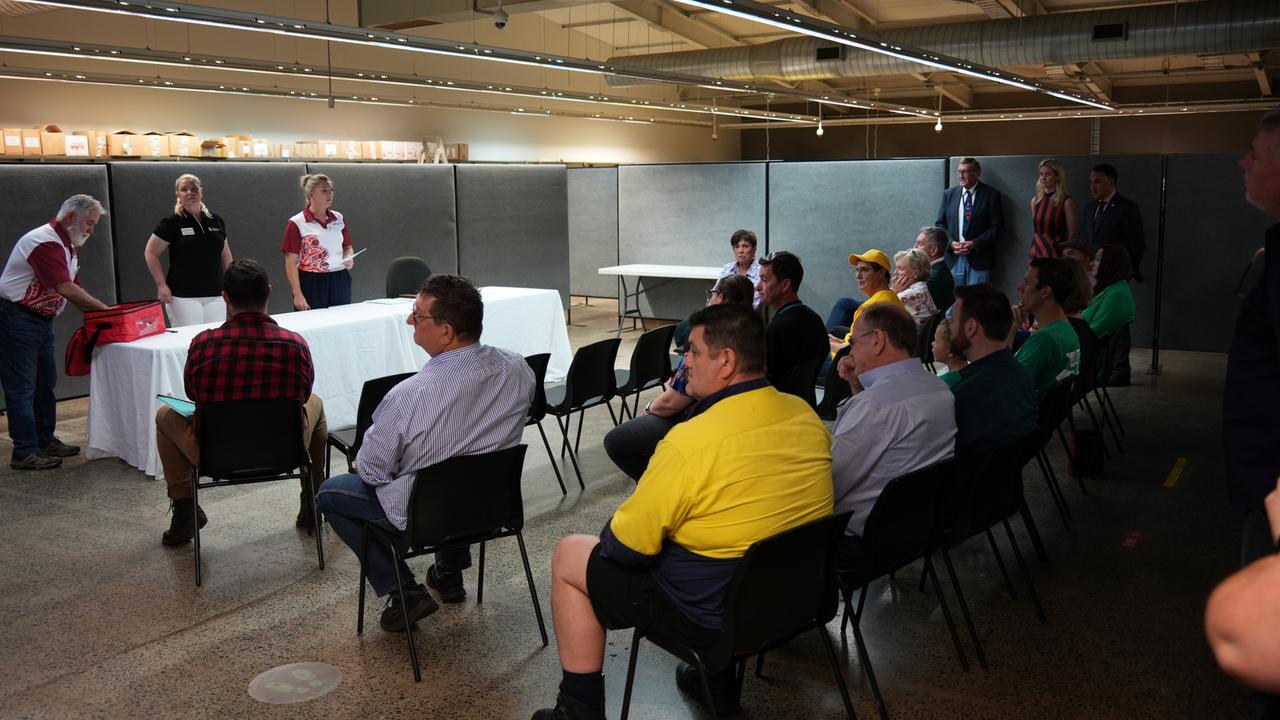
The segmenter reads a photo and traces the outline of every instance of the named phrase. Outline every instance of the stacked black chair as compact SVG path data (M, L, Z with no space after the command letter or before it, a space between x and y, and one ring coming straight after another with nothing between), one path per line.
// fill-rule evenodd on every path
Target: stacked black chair
M969 494L967 507L955 508L954 517L940 544L943 559L981 666L987 668L986 656L965 600L961 586L948 552L978 533L986 534L1007 590L1012 598L1016 599L1016 593L991 530L997 524L1003 524L1014 555L1023 575L1037 614L1042 622L1048 622L1008 520L1014 513L1022 513L1025 507L1021 470L1042 442L1039 433L1033 433L990 451L985 460L969 465L977 474L961 482ZM1024 519L1030 517L1023 512Z
M846 625L852 624L858 651L882 719L888 720L888 712L873 671L860 626L870 583L923 557L925 573L935 572L930 558L938 539L935 520L940 489L954 478L955 460L948 460L893 480L884 488L872 509L860 538L847 537L842 541L848 552L850 564L842 566L838 557L836 570L844 603L841 631L843 639ZM934 586L941 609L962 667L967 671L969 666L940 583L935 582ZM856 610L852 604L852 592L861 589Z
M525 357L526 361L534 373L535 377L535 395L528 412L525 427L535 425L538 429L554 471L563 495L568 494L553 453L541 422L547 413L547 406L545 389L543 384L550 357L549 352Z
M618 396L621 400L621 414L634 417L638 414L640 393L648 389L661 386L665 390L665 384L671 377L673 371L667 348L671 344L675 329L675 325L668 325L643 333L638 340L631 357L629 370L614 370ZM627 399L633 395L634 399L634 407L628 408Z
M362 445L365 433L372 424L372 417L374 412L391 389L416 373L408 372L367 380L363 385L357 408L356 426L352 429L331 431L328 435L327 446L338 450L347 460L348 472L354 472L354 461ZM326 454L326 477L331 476L331 458Z
M319 568L324 569L322 526L316 507L311 464L302 430L302 404L293 398L221 402L199 406L195 412L200 460L192 475L193 516L198 515L200 489L292 479L301 479L314 523L314 530ZM196 586L202 584L201 535L198 518L193 517ZM202 477L210 478L208 482L200 482Z
M387 298L394 298L406 295L416 294L422 282L430 276L431 271L427 263L421 258L410 256L394 258L388 267L385 278L385 289Z
M576 457L582 429L583 417L586 410L601 405L607 406L615 427L619 422L609 402L618 394L614 366L620 342L619 338L611 338L584 346L575 353L564 384L546 389L547 412L555 417L562 432L563 440L561 450L562 456L567 449L581 488L586 489ZM574 412L579 416L577 436L573 444L569 443L569 432Z
M627 719L640 642L644 638L699 669L706 706L713 718L717 717L708 678L724 669L735 668L740 681L745 673L745 659L783 644L803 632L815 630L820 634L849 719L856 718L838 659L824 625L834 617L839 606L833 560L835 547L852 514L847 512L816 520L752 544L747 550L730 583L724 602L723 626L717 642L708 649L688 646L681 638L669 637L647 628L637 627L633 636L622 707L622 720Z
M518 446L490 453L454 457L418 471L411 491L405 532L393 535L377 524L365 523L362 528L361 563L357 633L363 632L366 579L365 567L369 541L382 543L397 561L429 553L479 544L477 603L483 602L485 542L514 535L518 542L527 582L543 645L549 644L522 534L524 515L520 485L522 466L527 446ZM421 681L420 667L414 643L412 625L405 614L405 629L415 681ZM400 576L398 562L392 562L396 572L396 590L402 607L406 607L403 580Z

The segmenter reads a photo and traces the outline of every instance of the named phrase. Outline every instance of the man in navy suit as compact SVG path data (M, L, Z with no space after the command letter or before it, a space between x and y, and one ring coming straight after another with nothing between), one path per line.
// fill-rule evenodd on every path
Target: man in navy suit
M960 160L957 170L958 183L945 191L935 225L945 229L952 240L946 251L945 261L952 274L956 287L986 282L993 266L1002 222L1000 192L980 182L981 167L979 162L970 156Z
M1146 246L1142 217L1139 207L1134 201L1118 194L1116 187L1118 174L1114 166L1105 163L1095 166L1090 174L1090 193L1093 199L1085 208L1086 239L1096 248L1104 244L1119 244L1128 250L1136 281L1142 282L1141 261ZM1129 385L1130 379L1129 353L1131 344L1129 326L1117 330L1114 342L1115 366L1104 370L1110 373L1109 384L1115 386Z

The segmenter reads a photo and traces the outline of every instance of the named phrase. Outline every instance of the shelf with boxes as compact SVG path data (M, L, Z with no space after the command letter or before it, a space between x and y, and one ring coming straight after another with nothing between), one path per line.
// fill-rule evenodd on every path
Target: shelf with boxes
M44 158L71 159L232 159L333 160L387 162L467 162L469 147L465 144L444 144L438 139L424 141L310 140L282 143L246 135L231 135L200 141L191 132L147 132L91 130L66 133L56 125L47 125L29 129L3 128L3 144L0 148L0 160L34 160Z

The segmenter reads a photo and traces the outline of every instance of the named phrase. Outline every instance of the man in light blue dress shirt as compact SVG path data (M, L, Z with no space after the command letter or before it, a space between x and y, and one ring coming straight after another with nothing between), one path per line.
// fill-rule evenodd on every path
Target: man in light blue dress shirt
M865 308L852 329L850 354L841 360L837 371L855 390L854 396L840 408L832 432L832 467L836 513L854 510L845 534L859 536L879 495L891 480L953 457L956 429L953 395L945 383L924 368L914 354L918 329L907 311L899 305L884 303Z
M534 396L536 378L521 355L480 343L484 308L478 289L464 277L434 274L421 286L407 321L414 329L414 341L431 357L419 373L395 386L377 408L356 459L356 472L331 477L318 490L317 505L336 533L358 555L361 542L361 523L370 521L394 533L406 529L408 502L417 471L455 456L488 453L519 444L528 410ZM405 610L395 594L395 572L390 555L382 545L370 542L366 567L369 583L378 596L391 596L379 622L386 632L403 631L405 613L412 623L438 609L437 603L401 560L398 565L406 588ZM448 603L465 599L461 571L471 565L469 548L437 553L435 563L428 569L427 582Z

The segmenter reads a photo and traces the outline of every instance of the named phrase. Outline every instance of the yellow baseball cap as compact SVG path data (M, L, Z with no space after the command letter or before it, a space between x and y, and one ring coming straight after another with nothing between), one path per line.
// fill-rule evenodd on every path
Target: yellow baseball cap
M892 264L888 256L878 249L870 249L860 254L849 254L849 263L854 266L859 261L877 264L886 270L886 272L892 272Z

